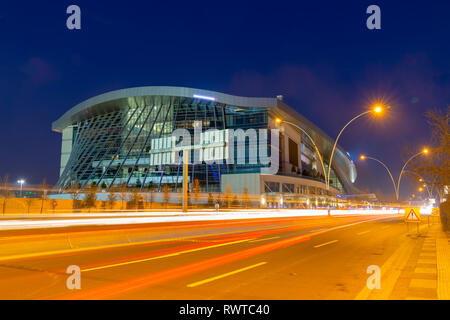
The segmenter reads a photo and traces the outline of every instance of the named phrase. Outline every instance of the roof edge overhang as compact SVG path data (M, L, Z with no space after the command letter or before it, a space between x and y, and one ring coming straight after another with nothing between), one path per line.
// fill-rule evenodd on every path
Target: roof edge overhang
M73 124L74 121L97 106L109 102L116 100L126 99L130 97L147 96L168 96L192 98L196 98L196 96L202 96L207 98L211 98L212 102L227 104L242 107L259 107L264 108L277 107L277 98L271 98L249 97L235 96L213 91L184 87L160 86L144 86L117 90L98 95L84 101L74 106L57 120L52 123L52 130L59 132L66 127Z

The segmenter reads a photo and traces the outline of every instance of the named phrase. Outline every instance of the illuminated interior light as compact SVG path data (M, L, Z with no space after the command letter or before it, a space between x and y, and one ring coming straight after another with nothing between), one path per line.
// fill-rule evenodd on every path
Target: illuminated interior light
M193 97L196 98L208 100L212 101L216 101L216 98L214 97L200 95L194 94Z

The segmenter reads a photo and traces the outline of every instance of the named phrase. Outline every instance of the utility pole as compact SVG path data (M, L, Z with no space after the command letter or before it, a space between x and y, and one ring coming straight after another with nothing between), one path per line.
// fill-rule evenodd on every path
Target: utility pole
M182 208L183 212L188 212L188 167L189 155L190 149L187 148L183 150L183 193Z

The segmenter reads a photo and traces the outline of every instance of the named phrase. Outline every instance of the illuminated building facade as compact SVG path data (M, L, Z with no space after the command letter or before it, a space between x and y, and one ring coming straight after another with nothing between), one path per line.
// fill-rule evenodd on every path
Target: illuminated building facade
M308 132L326 160L333 141L321 130L283 102L283 98L252 98L235 96L204 90L176 87L139 87L109 92L89 99L75 106L52 124L52 130L62 133L60 177L54 189L65 193L76 183L82 188L94 184L105 190L126 186L134 189L160 191L166 186L171 192L180 192L182 180L182 163L169 154L163 161L155 156L155 148L169 150L177 143L170 138L175 129L186 129L193 137L197 126L201 126L202 133L213 128L223 133L229 130L253 130L259 133L264 130L279 129L279 142L277 148L279 155L279 168L277 174L264 174L262 169L268 165L259 163L249 163L253 150L249 139L245 140L245 163L228 163L223 157L213 163L194 163L189 165L189 185L198 187L204 192L223 192L228 184L235 193L247 192L266 196L267 205L279 206L291 199L313 194L317 198L354 192L353 182L356 178L356 169L350 157L340 148L336 149L332 167L331 188L326 190L323 171L312 143L301 131L287 124L279 126L273 120L278 117L296 124ZM236 143L228 141L222 136L221 144ZM197 151L191 150L190 156L193 160ZM279 194L285 198L281 201L269 199L279 199Z

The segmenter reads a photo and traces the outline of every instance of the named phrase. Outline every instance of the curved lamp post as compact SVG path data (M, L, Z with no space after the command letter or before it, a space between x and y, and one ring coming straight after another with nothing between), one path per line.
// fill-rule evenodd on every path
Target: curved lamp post
M429 153L429 150L426 148L420 152L412 156L405 162L404 166L403 166L398 179L397 188L397 201L399 197L399 189L402 175L404 171L404 170L409 162L413 159L423 154L425 155Z
M333 148L331 152L330 159L328 167L327 180L327 185L329 186L330 175L331 173L332 162L334 155L335 150L337 146L338 141L341 135L345 129L349 125L354 121L359 118L370 113L372 113L381 114L384 109L381 105L377 105L370 110L369 110L358 115L352 119L342 128L337 137L334 144ZM391 107L387 106L386 109L390 108Z
M302 132L310 139L314 146L317 154L318 154L319 159L324 173L325 181L327 180L326 172L323 160L323 158L317 146L312 138L304 129L297 125L291 122L282 120L280 118L276 118L275 121L278 124L285 123L289 124L298 129ZM327 190L329 189L327 184Z
M277 124L281 124L283 122L287 123L299 129L308 136L308 137L312 142L319 156L324 173L325 179L326 189L329 190L330 184L330 178L332 162L335 150L337 146L338 141L341 135L347 126L354 121L359 118L370 113L380 114L386 109L390 108L389 106L383 107L380 105L375 105L372 109L364 112L358 115L352 119L342 128L337 137L334 144L330 157L328 167L328 172L326 172L322 156L319 151L315 143L308 133L303 129L296 125L291 122L285 121L279 118L276 118L275 121Z
M379 163L385 168L389 175L393 184L394 190L397 199L398 201L397 194L397 189L395 181L388 167L381 161L375 158L364 155L361 155L360 158L362 160L368 159L373 160Z
M403 166L398 179L397 185L396 187L395 182L391 173L387 166L382 162L379 160L365 155L361 155L360 158L361 160L370 159L376 161L384 166L388 173L393 183L397 202L399 199L399 191L400 183L402 175L405 170L404 170L409 162L420 155L425 154L425 155L429 153L429 150L426 148L420 152L416 154L415 154L408 159Z

